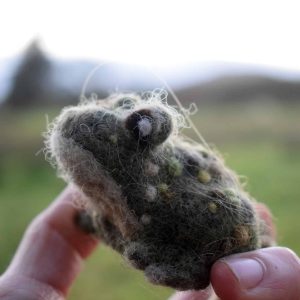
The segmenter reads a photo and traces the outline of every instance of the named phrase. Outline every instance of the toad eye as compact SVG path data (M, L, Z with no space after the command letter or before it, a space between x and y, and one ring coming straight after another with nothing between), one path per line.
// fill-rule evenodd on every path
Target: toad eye
M120 99L116 102L115 107L116 108L129 109L133 109L135 105L136 101L136 100L130 97L125 97Z

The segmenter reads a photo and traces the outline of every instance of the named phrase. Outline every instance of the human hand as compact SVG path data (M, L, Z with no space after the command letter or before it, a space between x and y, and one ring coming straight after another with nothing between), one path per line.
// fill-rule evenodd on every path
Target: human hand
M300 300L300 261L296 254L286 248L276 247L272 247L230 256L220 260L214 264L211 274L211 282L214 290L221 300L226 300ZM210 297L210 290L195 292L190 291L186 292L178 292L170 299L174 300L202 300L215 299Z
M72 283L80 271L83 260L93 251L98 243L91 235L88 235L79 229L75 224L74 219L78 211L72 202L74 198L80 197L72 187L67 187L64 191L51 206L34 219L28 228L18 249L16 254L7 270L0 278L0 300L16 299L29 300L61 300L65 298Z
M169 300L211 300L215 299L228 300L300 300L300 261L296 254L289 249L277 247L271 247L226 257L218 261L213 265L211 273L211 287L204 291L196 291L178 292ZM258 213L265 221L269 226L270 231L269 236L275 239L275 232L271 216L267 208L261 204L257 204L256 207ZM214 296L213 289L219 297Z
M51 206L36 218L29 227L12 262L7 270L0 278L0 300L15 299L46 300L61 300L65 298L72 283L80 270L82 262L95 248L98 242L92 237L86 234L76 227L74 221L77 211L72 202L77 193L69 186ZM300 264L299 259L290 249L273 247L231 256L218 261L212 268L211 279L213 288L222 300L236 300L240 299L247 300L275 300L279 299L300 300ZM210 290L195 292L177 292L171 300L205 300L210 299ZM259 271L255 275L255 269Z

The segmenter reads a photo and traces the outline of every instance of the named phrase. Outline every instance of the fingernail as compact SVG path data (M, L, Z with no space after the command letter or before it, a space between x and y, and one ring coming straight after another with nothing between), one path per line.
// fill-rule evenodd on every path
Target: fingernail
M231 270L240 283L243 288L246 289L251 289L256 287L262 280L264 276L264 272L265 268L263 264L259 261L254 259L226 259L224 261Z

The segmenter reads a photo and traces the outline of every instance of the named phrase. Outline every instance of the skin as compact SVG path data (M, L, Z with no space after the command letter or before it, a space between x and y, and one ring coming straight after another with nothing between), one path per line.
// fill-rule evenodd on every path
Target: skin
M0 300L16 299L29 300L60 300L65 299L72 284L81 269L83 262L97 246L98 242L92 236L85 233L76 226L74 221L77 211L73 204L73 200L79 196L72 187L67 187L51 206L34 219L26 231L15 256L7 270L0 278ZM212 269L211 276L212 287L221 300L280 300L284 299L295 300L300 300L300 262L296 254L287 248L273 247L227 257L215 263ZM194 292L190 291L175 293L170 300L211 300L211 288L204 291ZM269 216L267 211L261 210L268 220ZM263 267L259 273L259 266Z

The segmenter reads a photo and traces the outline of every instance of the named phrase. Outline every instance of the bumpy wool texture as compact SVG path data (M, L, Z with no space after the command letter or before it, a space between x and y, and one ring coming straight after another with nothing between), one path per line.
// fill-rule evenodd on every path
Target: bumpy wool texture
M175 288L179 290L202 289L208 286L211 265L219 258L234 253L247 251L271 245L273 241L269 229L255 211L253 199L243 191L235 174L225 166L221 158L203 145L190 142L178 133L185 120L182 115L160 98L159 92L142 95L132 94L114 95L104 100L87 101L75 106L65 108L53 123L49 131L46 143L47 148L61 175L67 182L71 182L78 186L86 198L86 209L78 215L77 221L82 228L96 235L108 245L123 255L132 266L143 271L150 282Z

